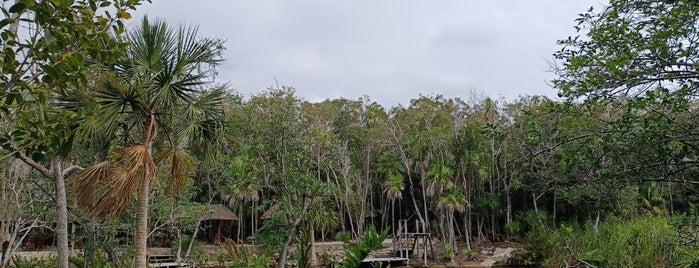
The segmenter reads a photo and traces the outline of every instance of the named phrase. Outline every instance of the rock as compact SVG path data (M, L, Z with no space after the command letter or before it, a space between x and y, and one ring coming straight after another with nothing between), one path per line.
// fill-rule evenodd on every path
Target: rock
M481 266L486 267L502 266L507 265L514 265L523 263L514 253L516 253L517 249L508 247L509 248L496 248L493 252L492 256L485 256L485 260L480 263Z

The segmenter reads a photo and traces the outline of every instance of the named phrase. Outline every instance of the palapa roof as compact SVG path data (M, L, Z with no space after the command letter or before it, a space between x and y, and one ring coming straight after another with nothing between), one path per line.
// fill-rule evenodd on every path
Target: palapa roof
M212 205L208 205L206 213L203 218L203 220L218 220L237 221L238 217L227 207L223 205L219 204L214 204Z
M212 220L218 220L237 221L238 217L227 207L223 205L219 204L209 204L211 205L206 205L204 209L203 208L203 214L196 214L198 215L202 215L201 221ZM184 217L190 213L195 207L183 207L177 210L176 217ZM200 208L196 208L197 211L201 211Z
M279 203L276 203L272 206L267 210L266 210L260 218L260 219L265 220L270 219L273 213L275 213L278 209L279 211Z

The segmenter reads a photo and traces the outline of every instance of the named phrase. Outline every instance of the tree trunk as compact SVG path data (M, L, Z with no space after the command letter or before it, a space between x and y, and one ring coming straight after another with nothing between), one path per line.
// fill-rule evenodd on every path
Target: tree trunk
M464 217L464 235L466 239L466 243L467 249L472 250L471 242L470 235L471 237L470 222L471 221L470 218L471 218L468 211Z
M237 242L239 242L239 244L241 240L242 224L243 226L242 220L240 221L238 221L237 228ZM238 219L243 219L243 200L239 200L238 217ZM219 231L220 233L220 230Z
M177 248L175 255L176 259L176 262L181 262L182 258L182 234L178 227L176 232L177 238L177 244L175 245Z
M447 235L448 231L445 229L446 225L445 217L446 217L448 221L448 215L445 213L447 213L446 208L444 208L442 209L443 213L439 218L439 225L440 225L439 229L441 233L441 237L442 241L451 241L447 239Z
M56 207L56 227L55 231L56 235L56 243L58 259L58 268L68 268L69 266L68 258L70 253L68 243L68 218L67 203L65 183L63 173L61 166L61 162L59 158L54 158L50 161L50 165L55 185Z
M302 219L303 213L299 213L294 220L291 227L291 231L286 236L282 249L279 256L279 260L277 266L279 268L285 268L287 256L288 256L289 248L295 234ZM304 198L304 203L302 211L306 211L310 202L307 198Z
M466 239L467 247L470 251L472 249L471 244L471 228L472 224L471 215L471 191L469 191L470 187L465 174L462 174L464 183L464 188L466 199L466 206L464 216L464 230L465 230L464 234Z
M55 156L49 160L49 166L47 167L36 162L30 158L21 150L11 145L18 152L20 160L41 173L47 178L51 179L53 181L55 190L56 212L56 229L58 262L57 267L62 268L68 268L68 259L69 253L67 219L68 217L66 191L64 177L69 171L76 167L70 167L65 170L62 169L60 157Z
M190 239L189 238L189 243L186 251L184 257L185 260L189 259L190 253L191 255L191 250L198 234L202 220L202 218L201 218L198 220L193 233Z
M310 237L311 249L310 266L313 267L317 267L318 265L318 261L316 249L315 240L315 232L314 227L311 223L310 230Z
M532 193L532 197L534 209L538 223L543 227L544 225L543 220L542 222L540 215L539 217L538 203L537 201L541 195L537 196L532 190L531 195Z
M145 167L142 179L138 188L136 220L136 227L134 241L135 248L134 263L134 267L139 268L146 268L148 263L147 258L148 217L149 204L150 184L151 172L157 172ZM152 146L152 141L155 137L157 133L156 129L155 114L149 114L145 122L146 129L143 141L149 156L151 154Z
M506 203L506 224L511 224L512 222L512 204L510 190L509 184L505 179L503 175L503 184L505 193ZM515 175L511 175L512 177ZM512 181L512 180L513 179L509 180Z
M134 263L134 267L139 268L147 268L147 238L148 218L149 196L149 187L148 174L145 174L140 183L138 194L137 210L136 215L137 220L134 240L134 244L136 248Z
M409 185L409 191L412 203L416 214L418 218L425 227L427 224L424 218L415 198L414 192L415 190L412 177L410 170L410 164L408 158L399 141L395 133L395 129L391 128L390 130L394 141L396 146L399 151L401 160L404 167L408 179Z
M454 260L454 256L458 250L458 249L455 242L454 236L453 219L452 221L453 215L453 209L448 209L447 219L448 223L448 236L449 244L451 245L452 249L452 253L450 257L450 260L453 264Z

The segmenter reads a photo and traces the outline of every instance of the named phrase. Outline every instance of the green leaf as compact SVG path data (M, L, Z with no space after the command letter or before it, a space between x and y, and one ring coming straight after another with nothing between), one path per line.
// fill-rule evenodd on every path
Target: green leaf
M13 20L10 18L6 18L2 20L0 20L0 29L11 23Z
M36 100L33 96L30 91L25 89L26 90L22 90L21 93L22 99L26 102L31 102L35 100Z
M20 3L17 3L11 7L10 6L9 12L12 13L18 13L22 12L26 8L26 4L22 2L18 2Z

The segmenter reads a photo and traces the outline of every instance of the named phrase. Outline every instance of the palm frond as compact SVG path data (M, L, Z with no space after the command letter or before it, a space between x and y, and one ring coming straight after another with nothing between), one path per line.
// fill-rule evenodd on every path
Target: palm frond
M173 32L164 21L158 20L151 22L148 17L144 17L139 27L134 30L129 32L127 39L131 44L127 53L131 59L131 63L127 71L130 77L137 77L157 72L162 69L161 65L173 51L173 47L175 43Z
M222 52L223 48L218 40L206 39L199 39L198 34L198 27L194 26L195 27L180 27L180 28L177 34L177 53L173 54L176 56L173 61L178 63L178 69L183 70L190 69L190 67L199 67L190 65L206 64L213 65L217 65L221 63L220 55Z
M184 111L184 118L188 119L201 118L220 118L223 113L223 105L226 95L225 88L217 88L210 91L204 92L198 96L190 103L186 107Z
M133 200L134 195L141 185L142 180L148 180L150 185L155 182L156 175L156 166L146 146L141 144L137 144L121 149L108 160L89 167L78 173L69 181L72 191L76 193L79 206L89 209L89 216L112 217L121 215L129 206Z
M171 195L181 193L185 185L187 177L191 175L196 168L197 162L194 157L186 152L173 147L164 148L162 155L157 156L158 163L164 163L166 162L169 168L168 171L165 192L166 194Z
M132 176L128 169L121 167L116 167L111 170L109 176L105 180L104 186L105 190L95 204L90 210L90 216L104 217L109 218L117 217L123 214L133 201L133 197L138 188L138 184L139 180L138 176Z
M75 193L77 204L79 207L91 209L94 205L99 184L109 176L110 171L113 167L113 163L110 161L103 161L87 168L77 173L68 180L68 185L67 185L71 192Z
M204 84L201 76L195 75L177 76L172 68L169 64L165 69L157 73L153 79L153 85L150 89L150 95L154 96L155 105L162 107L176 106L186 104L192 102L193 98L192 95L196 92L198 87Z

